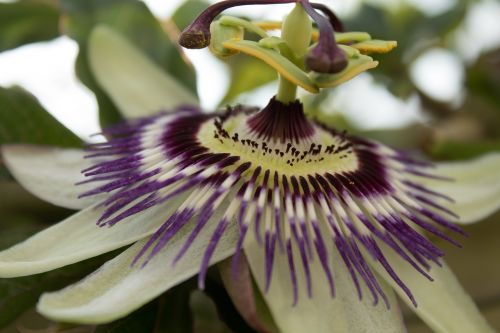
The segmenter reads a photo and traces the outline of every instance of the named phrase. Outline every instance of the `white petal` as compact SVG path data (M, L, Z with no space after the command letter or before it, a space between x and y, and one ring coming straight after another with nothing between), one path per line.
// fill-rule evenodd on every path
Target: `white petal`
M89 166L89 161L83 158L85 154L82 150L74 149L61 149L49 147L28 145L5 145L1 147L2 156L5 164L14 177L22 186L35 195L46 201L58 206L73 209L81 209L89 206L96 202L99 198L94 197L82 199L78 199L78 195L88 190L90 185L75 186L76 183L84 179L81 171Z
M364 299L360 301L355 290L354 284L337 251L332 246L330 253L336 289L336 297L332 299L327 281L317 258L311 263L311 270L313 289L313 295L310 300L306 293L305 281L301 270L297 271L299 294L297 306L292 306L293 296L286 256L277 251L274 266L270 290L264 294L264 257L262 248L254 244L248 244L245 250L250 267L260 289L263 293L275 321L282 333L302 333L306 332L323 333L348 333L369 332L373 333L406 332L403 320L393 291L383 283L382 285L391 305L390 311L381 301L377 306L373 306L368 290L364 290ZM300 262L296 259L297 268L301 267Z
M87 259L125 246L152 234L168 217L177 206L174 201L167 204L153 207L143 212L125 219L112 227L97 227L96 222L103 212L103 208L90 207L73 215L61 222L36 234L27 240L8 249L0 252L0 277L4 278L30 275L44 272Z
M139 50L118 33L105 26L99 26L94 29L89 38L89 62L95 77L103 89L107 92L124 116L128 118L140 117L153 114L159 111L174 108L180 105L198 105L197 98L192 93L150 60Z
M38 303L38 311L45 316L56 321L83 323L105 323L123 317L161 294L170 288L188 279L198 272L203 254L211 236L216 223L212 223L203 229L185 256L173 267L172 261L182 245L190 229L179 232L162 251L161 251L143 268L139 266L129 267L132 261L144 244L144 241L136 244L83 280L58 292L44 294ZM233 223L227 229L213 255L211 262L214 263L233 255L239 231Z
M433 264L430 273L435 281L431 282L425 278L406 262L391 250L386 248L384 253L398 275L409 288L415 297L418 307L415 308L397 285L385 274L379 266L375 265L374 268L391 284L413 311L432 328L435 332L452 333L479 333L494 332L481 314L471 298L463 289L459 282L453 273L444 263L442 268Z
M496 211L500 208L500 178L499 174L500 166L500 153L492 153L470 161L438 164L436 174L447 176L456 179L452 182L429 180L425 180L425 184L434 189L453 198L456 203L448 203L443 201L442 204L448 207L460 216L459 223L467 224L479 221L485 218Z

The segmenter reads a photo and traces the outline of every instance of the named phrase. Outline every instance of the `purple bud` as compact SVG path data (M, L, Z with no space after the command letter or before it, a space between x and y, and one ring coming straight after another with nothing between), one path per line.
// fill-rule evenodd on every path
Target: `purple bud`
M320 73L326 73L331 74L340 72L346 68L348 64L348 61L345 53L339 48L335 45L336 47L326 48L319 45L312 49L307 56L305 61L307 68L313 71Z
M300 2L304 9L317 24L320 33L317 46L310 51L305 60L307 68L316 72L330 74L339 72L346 68L348 64L348 61L345 53L340 49L336 43L334 35L334 30L332 24L328 19L316 12L314 5L307 0L301 0ZM324 8L320 8L322 11Z

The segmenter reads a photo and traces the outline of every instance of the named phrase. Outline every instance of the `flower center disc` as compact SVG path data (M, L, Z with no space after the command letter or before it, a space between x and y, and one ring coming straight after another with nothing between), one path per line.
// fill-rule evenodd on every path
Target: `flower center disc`
M299 101L285 105L273 99L267 107L260 111L239 108L228 110L226 114L207 122L202 125L198 134L198 140L213 153L228 153L233 156L239 156L243 162L250 162L254 165L286 175L304 176L312 173L318 173L322 174L327 172L340 173L358 170L358 158L353 149L353 144L344 133L338 133L310 122L303 113L302 105Z

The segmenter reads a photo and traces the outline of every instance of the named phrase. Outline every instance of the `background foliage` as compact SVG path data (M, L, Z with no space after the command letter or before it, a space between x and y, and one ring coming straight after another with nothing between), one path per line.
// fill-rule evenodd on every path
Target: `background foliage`
M363 5L356 15L345 20L348 29L366 31L380 38L399 40L399 47L395 52L381 57L381 66L374 73L375 79L396 96L404 99L416 93L429 120L426 124L415 124L408 128L388 131L370 131L363 134L402 148L423 151L433 159L456 160L477 156L486 152L500 149L500 48L492 48L470 63L465 63L464 101L458 105L439 102L420 90L409 74L409 65L421 54L433 47L451 49L450 36L456 34L470 9L478 1L458 0L450 10L436 16L428 16L407 4L394 9L368 4ZM79 43L79 53L75 67L78 77L97 97L101 125L108 125L121 120L116 106L99 86L90 71L86 53L88 34L95 25L104 23L120 31L165 71L171 74L192 91L196 91L196 77L192 66L186 62L174 41L177 32L185 27L195 15L208 5L202 0L186 0L170 20L158 21L143 2L134 0L21 0L10 3L0 3L0 53L30 43L47 41L65 34ZM255 332L238 313L224 288L218 270L210 271L207 290L197 292L193 281L186 282L129 316L116 322L96 327L72 327L47 322L38 317L32 310L41 292L57 289L86 275L105 261L108 256L103 256L51 272L30 277L0 281L0 332L13 332L17 329L51 327L61 332L82 332L111 333L142 332L170 333L194 331L206 333L239 332ZM81 140L62 125L40 105L35 96L19 87L0 87L0 143L34 143L70 147L81 146ZM498 235L499 227L491 220L469 230L476 238L467 244L468 255L449 249L448 261L495 326L500 329L500 287L493 281L500 281L500 268L482 263L500 250L493 235ZM5 248L72 213L41 202L25 191L11 179L0 160L0 249ZM244 57L234 57L226 63L230 71L230 84L220 105L234 101L238 96L275 80L275 73L258 61ZM361 131L341 116L331 116L321 104L328 96L323 94L309 101L310 107L317 117L353 132ZM426 332L426 328L412 314L406 313L411 332ZM481 282L472 272L489 267Z

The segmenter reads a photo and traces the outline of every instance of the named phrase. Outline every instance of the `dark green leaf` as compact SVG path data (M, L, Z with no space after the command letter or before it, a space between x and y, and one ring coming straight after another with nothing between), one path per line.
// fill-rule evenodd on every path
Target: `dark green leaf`
M130 39L131 42L142 50L163 69L175 77L183 84L195 92L195 75L193 69L185 63L179 52L178 46L168 38L161 25L154 17L143 2L134 0L62 0L61 3L63 12L66 16L64 29L67 34L78 42L80 51L77 61L77 74L83 83L95 92L99 104L101 123L107 125L121 119L117 109L109 98L98 85L90 70L86 54L88 35L96 25L101 24L108 25Z
M191 293L196 287L195 277L173 288L159 298L159 303L160 307L158 313L156 329L155 333L176 333L193 332L193 317L189 302Z
M98 326L94 332L95 333L135 333L139 332L144 333L153 333L155 330L156 319L158 314L159 302L153 302L134 312L130 315L120 320L110 323L110 324Z
M215 304L206 294L196 289L191 295L190 304L193 312L194 320L194 332L207 333L229 333L230 331L222 321L220 321Z
M74 134L60 123L42 107L36 99L32 95L18 87L10 88L4 88L0 87L0 144L13 143L26 143L43 144L70 147L77 147L81 145L80 139Z
M81 146L81 140L46 111L32 95L22 89L17 87L11 88L4 88L0 87L0 144L15 143L23 143L42 144L69 147L76 147ZM10 179L10 177L7 170L3 166L0 158L0 180Z
M12 3L0 3L0 51L11 49L25 44L53 39L59 36L58 26L59 18L59 12L57 7L44 2L23 0Z
M472 92L484 98L495 106L497 109L500 108L500 49L497 49L481 56L478 60L472 67L468 69L467 86Z

